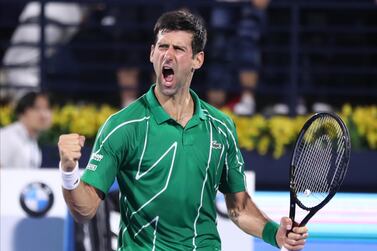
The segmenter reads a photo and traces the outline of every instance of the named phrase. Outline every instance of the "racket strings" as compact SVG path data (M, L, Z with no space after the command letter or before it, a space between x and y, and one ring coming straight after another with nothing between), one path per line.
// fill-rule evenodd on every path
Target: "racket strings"
M313 168L315 164L312 159L320 159L324 160L318 156L322 153L315 150L318 149L318 144L321 143L317 140L316 139L314 146L311 142L307 141L303 141L304 143L303 145L302 143L300 148L302 148L301 152L305 152L309 154L298 154L299 158L297 166L303 167L295 170L299 170L299 173L295 175L297 182L298 187L297 187L299 191L302 190L304 184L309 186L310 188L311 186L314 181L313 176L312 178L310 174L315 170ZM315 123L310 129L317 131L319 123Z
M331 149L332 151L330 144L327 144L327 147L321 151L317 151L316 153L317 157L321 159L321 161L318 166L320 167L317 173L317 175L313 175L312 181L310 184L310 188L314 191L312 192L326 193L328 190L328 184L325 179L321 179L328 173L331 166ZM313 146L312 150L314 153L319 146L321 144L319 140L314 147ZM315 169L315 162L311 161L312 170Z
M325 194L327 187L327 183L322 180L321 176L325 175L330 167L331 155L331 149L330 144L325 144L327 145L325 149L320 148L320 144L324 141L330 140L325 135L320 138L314 141L314 145L311 141L304 141L302 152L307 153L299 155L301 157L298 162L299 168L298 167L299 173L295 177L297 185L296 191L300 197L302 197L305 201L305 205L312 205L319 203L326 194ZM314 123L310 130L316 132L321 123ZM319 164L313 160L321 160L320 169L316 170L315 166ZM314 173L315 170L320 173Z
M335 139L334 142L334 151L333 149L334 156L336 156L333 167L331 170L332 171L328 177L328 180L330 185L330 189L334 189L335 186L336 188L343 179L345 172L343 172L347 169L343 168L345 160L346 142L345 138L346 138L342 129L338 123L334 120L333 124L332 125L332 129L335 130L337 140L335 145Z
M346 169L345 168L341 168L339 172L338 170L340 166L341 167L344 166L346 149L346 144L345 137L343 136L339 138L338 145L339 145L337 154L338 154L335 162L337 167L337 169L335 173L331 182L334 186L337 185L338 185L338 183L342 181L345 174Z
M333 188L339 181L343 175L340 171L344 160L345 146L346 144L343 130L335 119L329 116L325 116L317 119L309 126L297 148L294 163L296 163L293 173L295 175L293 180L297 197L306 208L311 208L317 205L330 193Z
M316 145L309 145L309 143L305 149L308 153L307 155L302 155L303 157L301 162L302 168L299 169L300 171L295 179L297 180L297 190L303 192L308 188L311 192L318 191L318 190L314 188L314 185L321 181L318 180L318 175L313 175L313 171L315 164L316 163L312 160L319 157L321 157L322 153L314 150L317 148L317 142ZM323 162L323 160L329 158L321 158ZM324 155L328 157L328 154ZM323 164L320 165L323 166Z
M316 177L316 181L313 186L314 186L313 190L319 192L324 193L328 193L330 188L328 182L324 179L321 177L325 177L329 172L331 166L332 152L332 148L331 139L327 134L320 136L320 140L317 140L316 143L317 143L313 150L314 151L317 149L321 149L321 145L323 141L326 141L325 146L326 144L326 149L323 149L323 151L318 151L317 154L320 160L321 160L318 166L320 166L318 175L313 176ZM326 118L322 118L323 122L324 123L326 123ZM321 158L321 153L323 154L322 159ZM315 163L315 160L311 162ZM315 166L312 167L315 168Z
M330 172L331 162L333 154L333 144L329 135L334 135L333 130L326 134L322 135L316 143L318 143L314 146L313 151L318 150L318 153L320 161L317 168L319 169L318 175L313 176L320 182L313 183L318 185L314 187L314 191L330 193L330 187L331 183L328 182L328 179L325 179ZM328 130L334 129L330 121L326 118L322 118L322 122L325 127L331 125ZM321 143L325 141L324 145L327 147L324 150L321 146ZM318 130L322 130L321 126ZM312 167L315 168L315 166ZM322 159L321 157L322 154Z

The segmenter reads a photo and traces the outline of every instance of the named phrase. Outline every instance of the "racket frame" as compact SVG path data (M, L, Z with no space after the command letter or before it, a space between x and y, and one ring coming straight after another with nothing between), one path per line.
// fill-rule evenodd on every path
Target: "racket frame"
M339 116L334 113L325 112L321 112L315 114L311 117L306 122L301 130L297 139L295 145L291 158L291 162L289 171L290 189L290 207L289 216L294 223L296 208L296 204L301 208L309 212L299 224L300 227L306 225L309 220L324 206L331 200L339 189L343 181L347 171L350 158L351 146L349 132L346 126ZM345 141L345 163L346 169L342 176L339 179L340 182L335 186L332 186L330 192L323 201L316 206L311 208L308 211L306 208L298 199L295 192L294 176L295 166L293 163L297 154L296 153L297 148L301 142L303 136L314 120L324 116L330 116L336 120L341 128L343 132Z

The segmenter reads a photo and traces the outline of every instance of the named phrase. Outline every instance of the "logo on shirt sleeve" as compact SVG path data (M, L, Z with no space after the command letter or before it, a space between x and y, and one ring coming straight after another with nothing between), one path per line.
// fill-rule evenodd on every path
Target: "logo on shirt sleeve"
M99 162L100 161L103 159L103 155L96 153L92 153L91 158L91 160L94 160Z
M89 163L86 168L87 169L93 171L95 171L97 169L97 165L96 165Z

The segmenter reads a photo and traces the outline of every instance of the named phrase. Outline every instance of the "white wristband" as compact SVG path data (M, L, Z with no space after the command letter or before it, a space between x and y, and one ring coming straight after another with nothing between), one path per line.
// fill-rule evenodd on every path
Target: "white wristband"
M80 181L80 174L78 166L78 161L75 167L71 172L67 172L62 169L61 162L59 162L59 169L61 173L62 177L62 187L67 190L73 190L79 185Z

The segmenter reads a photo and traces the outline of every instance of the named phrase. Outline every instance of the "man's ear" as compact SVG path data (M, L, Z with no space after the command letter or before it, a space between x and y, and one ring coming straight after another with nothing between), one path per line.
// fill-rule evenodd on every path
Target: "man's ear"
M155 48L153 43L151 46L150 58L150 62L153 63L153 59L152 61L154 53L154 50Z
M202 51L194 55L193 62L193 70L197 70L197 69L201 68L202 64L203 66L204 60L204 52Z

